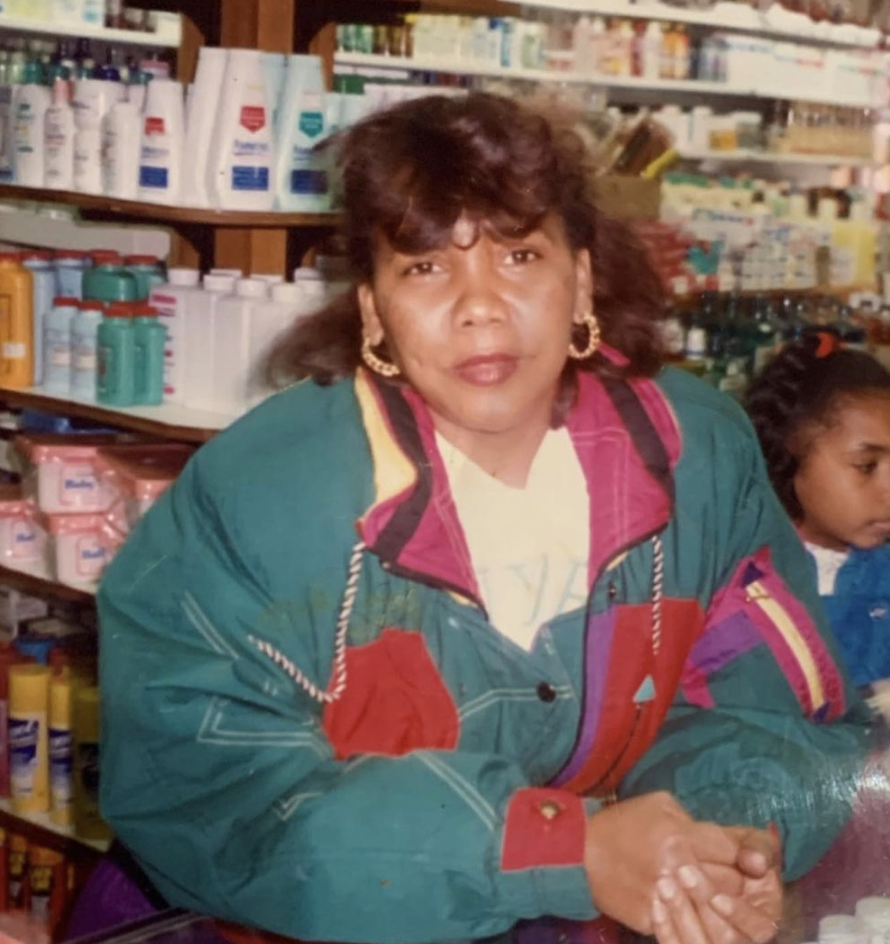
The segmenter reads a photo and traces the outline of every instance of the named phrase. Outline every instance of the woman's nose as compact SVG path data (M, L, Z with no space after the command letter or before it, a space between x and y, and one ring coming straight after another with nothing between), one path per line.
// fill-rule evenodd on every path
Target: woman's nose
M509 313L509 306L493 280L485 279L466 284L462 288L456 300L455 307L456 320L459 326L483 325L493 323L501 323L507 320Z

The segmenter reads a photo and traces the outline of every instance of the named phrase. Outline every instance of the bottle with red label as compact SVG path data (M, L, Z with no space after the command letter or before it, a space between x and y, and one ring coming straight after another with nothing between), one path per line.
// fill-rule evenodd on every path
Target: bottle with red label
M183 155L184 121L183 86L174 80L156 78L149 84L143 113L139 171L139 200L176 206L180 199L180 185Z
M222 209L265 211L273 209L274 138L271 123L272 103L261 51L233 48L229 53L219 111L212 136L208 165L208 191L211 204Z

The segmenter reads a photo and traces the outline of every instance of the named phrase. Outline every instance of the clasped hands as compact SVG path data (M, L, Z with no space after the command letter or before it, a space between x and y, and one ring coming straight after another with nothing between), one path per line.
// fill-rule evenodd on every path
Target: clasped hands
M777 838L769 831L740 826L727 827L693 820L669 793L658 792L626 800L601 810L588 820L585 847L585 865L593 896L600 911L640 933L654 934L660 944L766 944L774 938L782 910L781 853Z

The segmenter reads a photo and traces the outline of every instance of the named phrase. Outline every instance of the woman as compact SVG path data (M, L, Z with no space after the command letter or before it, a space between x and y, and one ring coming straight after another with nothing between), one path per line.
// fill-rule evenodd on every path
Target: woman
M277 362L308 381L282 392L204 447L116 559L100 591L104 699L103 810L169 901L304 940L423 942L485 937L544 917L589 921L603 915L669 944L725 944L773 937L781 907L781 870L792 879L817 861L844 819L867 731L818 618L803 551L770 490L751 428L731 402L678 371L658 372L656 282L634 241L596 211L582 145L572 133L505 98L476 94L422 99L368 119L347 136L342 155L346 234L357 290L298 328ZM825 764L847 778L823 791Z

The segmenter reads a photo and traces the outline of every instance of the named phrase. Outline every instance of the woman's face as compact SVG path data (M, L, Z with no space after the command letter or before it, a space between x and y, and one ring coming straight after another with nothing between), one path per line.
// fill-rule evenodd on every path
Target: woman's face
M559 218L548 215L540 228L521 238L502 239L462 216L455 225L448 246L415 255L397 252L383 239L377 246L373 282L359 287L364 333L375 346L385 339L389 353L404 377L425 400L441 433L465 438L467 434L506 434L533 424L546 431L570 343L573 321L579 323L591 306L592 286L589 253L571 251Z

